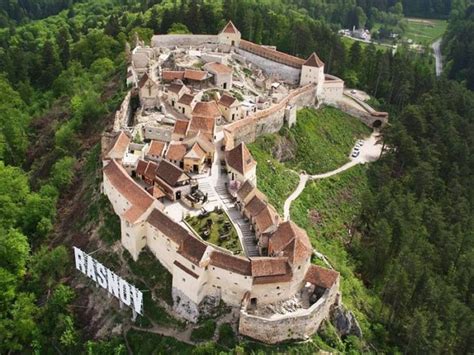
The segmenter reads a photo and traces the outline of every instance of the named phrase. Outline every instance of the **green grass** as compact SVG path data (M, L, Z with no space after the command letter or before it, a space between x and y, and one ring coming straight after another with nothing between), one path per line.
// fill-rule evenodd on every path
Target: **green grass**
M364 336L368 339L383 336L377 333L376 310L380 310L380 301L370 291L366 289L361 280L355 274L356 264L346 249L350 246L352 235L357 231L354 225L355 220L361 209L363 195L368 189L366 172L368 167L359 165L328 179L319 180L309 183L301 195L292 205L291 212L292 220L307 231L313 246L327 257L334 268L341 273L341 286L344 304L355 314L363 330Z
M319 110L305 109L299 111L296 125L290 129L284 128L282 132L286 139L296 145L297 149L294 158L284 163L289 167L295 170L304 170L310 174L316 174L328 172L333 170L348 162L349 160L348 156L357 139L370 135L370 129L358 120L334 108L326 107Z
M223 323L225 324L221 324L218 330L218 343L222 346L224 346L230 349L234 348L236 344L236 337L231 325L227 323Z
M144 354L164 354L168 353L177 354L192 354L193 346L187 344L179 341L171 337L167 337L156 334L136 330L132 329L127 332L126 337L129 346L133 353L137 355Z
M187 217L186 221L202 238L208 242L226 249L236 254L242 254L242 249L238 235L229 218L224 211L220 210L222 212L210 212L206 217L202 217L201 215L193 217ZM227 239L221 239L223 235L227 235ZM210 234L206 236L206 231ZM227 222L228 227L224 226Z
M281 214L283 210L284 203L286 199L294 190L298 184L299 179L297 174L286 167L271 155L271 148L275 146L275 141L279 137L275 135L266 135L258 138L254 143L248 145L253 157L257 162L257 187L268 197L269 201L277 210Z
M411 39L418 44L429 45L434 42L443 35L446 30L447 26L447 21L443 20L431 19L413 19L405 18L403 22L405 29L403 36L403 38L407 39Z
M341 39L343 43L346 47L349 50L352 45L356 42L356 40L345 36L344 35ZM375 46L377 50L381 50L384 51L388 50L392 50L392 48L391 47L387 45L383 45L374 43ZM361 43L362 48L368 47L370 44L365 42L359 41L360 45Z

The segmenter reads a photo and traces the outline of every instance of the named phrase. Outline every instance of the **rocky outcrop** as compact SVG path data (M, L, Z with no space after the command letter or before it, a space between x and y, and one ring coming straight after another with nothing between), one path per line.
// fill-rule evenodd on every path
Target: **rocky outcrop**
M337 330L340 336L345 336L352 335L356 336L360 338L362 337L362 331L358 322L353 313L345 308L342 304L341 306L335 308L332 313L331 318L333 324Z

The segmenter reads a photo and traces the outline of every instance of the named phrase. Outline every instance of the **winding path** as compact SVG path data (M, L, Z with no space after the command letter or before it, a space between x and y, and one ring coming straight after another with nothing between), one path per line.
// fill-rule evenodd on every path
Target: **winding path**
M442 39L440 38L432 44L433 54L435 58L436 64L436 76L440 76L442 72L443 68L442 57L441 49L441 45Z
M360 154L357 158L353 159L340 167L332 171L315 175L309 175L305 173L301 173L299 176L300 180L298 185L291 195L287 199L284 204L284 220L287 221L290 219L290 210L292 202L297 199L299 195L303 192L307 182L309 181L327 178L336 175L357 165L375 161L380 157L382 146L379 141L379 136L378 132L373 132L370 137L364 140L364 144L361 149Z

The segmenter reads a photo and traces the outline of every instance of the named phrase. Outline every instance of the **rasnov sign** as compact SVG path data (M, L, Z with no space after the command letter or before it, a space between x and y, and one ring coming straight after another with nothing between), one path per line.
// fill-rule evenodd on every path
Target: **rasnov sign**
M143 295L141 291L114 273L77 247L73 247L74 249L76 269L80 271L93 280L126 305L130 307L137 313L142 314L143 304Z

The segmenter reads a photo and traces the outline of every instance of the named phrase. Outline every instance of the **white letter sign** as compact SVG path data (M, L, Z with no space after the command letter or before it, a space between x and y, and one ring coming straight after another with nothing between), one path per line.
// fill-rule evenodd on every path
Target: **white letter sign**
M76 269L94 281L103 288L126 305L131 307L136 312L143 315L143 295L141 291L117 275L100 263L77 247L73 247L74 249L75 261Z

